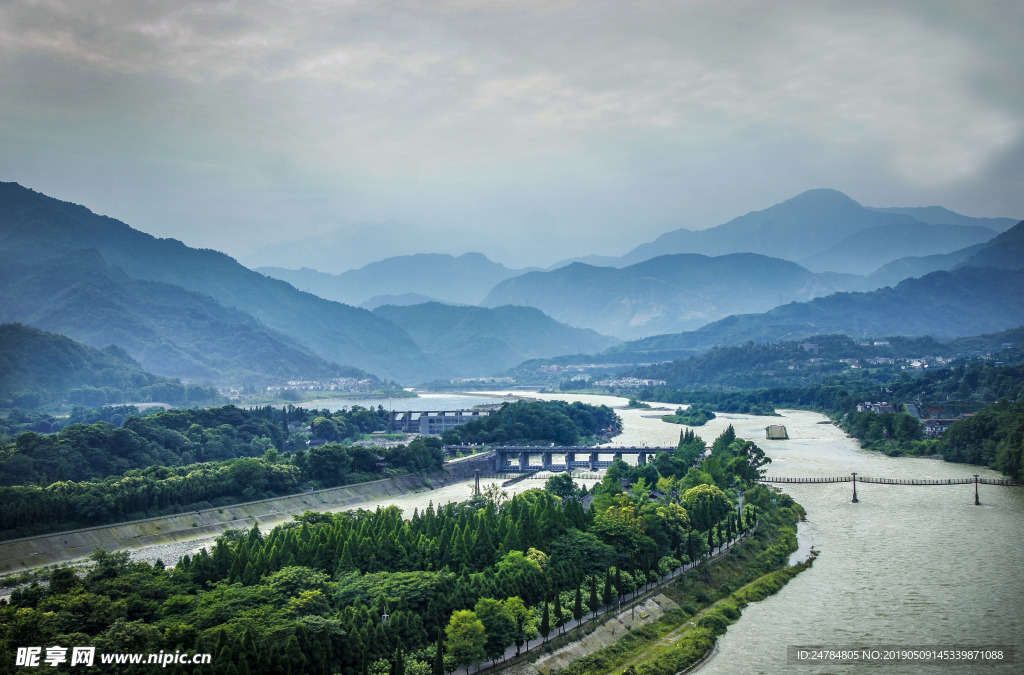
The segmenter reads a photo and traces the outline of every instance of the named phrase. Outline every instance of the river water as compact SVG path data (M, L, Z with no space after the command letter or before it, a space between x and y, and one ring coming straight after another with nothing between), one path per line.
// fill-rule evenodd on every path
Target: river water
M796 577L775 596L751 605L720 640L720 652L700 670L700 675L721 675L737 673L1024 673L1024 549L1016 539L1024 522L1024 488L980 486L981 506L974 506L974 486L889 486L857 483L859 503L851 503L852 483L781 486L807 510L807 521L799 526L800 549L792 559L804 559L812 545L821 553L812 567ZM848 475L854 470L865 477L924 478L1003 477L988 469L921 458L892 458L865 450L817 413L783 410L781 419L725 414L694 430L709 443L731 423L740 437L756 441L772 459L767 473L778 476L817 477ZM878 649L915 647L960 648L1014 647L1018 664L1009 665L890 663L819 665L788 663L787 646L853 647ZM675 405L651 403L665 410L618 410L625 430L611 445L630 446L676 446L682 427L662 422L659 416L675 410ZM379 505L397 504L411 516L411 509L467 499L469 484L462 483L435 490L391 499ZM466 408L508 392L478 392L465 397L448 394L430 400L430 408ZM524 393L528 396L622 407L628 402L622 397ZM791 440L764 441L764 428L768 423L786 425ZM539 486L537 481L527 480L510 487L510 493ZM378 503L359 505L372 510Z
M794 578L776 595L747 607L740 618L720 640L720 653L700 669L700 675L744 673L1024 673L1024 548L1018 540L1024 523L1024 487L980 486L981 506L974 506L974 485L932 486L890 486L857 483L859 503L852 504L852 483L781 486L807 510L807 521L799 526L800 549L793 557L803 559L812 545L821 553L812 567ZM984 468L919 458L893 458L865 450L817 413L783 410L781 419L725 414L694 430L709 443L731 422L739 436L757 442L773 460L766 473L780 476L819 477L849 475L853 470L864 476L894 478L965 478L974 474L999 479L1002 475ZM943 648L1014 647L1016 665L966 665L962 663L893 663L810 665L786 661L789 646L888 648L924 646ZM676 445L681 427L661 422L654 410L619 410L625 429L615 445ZM534 395L543 398L622 406L626 399L600 396ZM769 423L785 424L791 440L766 441L764 427Z

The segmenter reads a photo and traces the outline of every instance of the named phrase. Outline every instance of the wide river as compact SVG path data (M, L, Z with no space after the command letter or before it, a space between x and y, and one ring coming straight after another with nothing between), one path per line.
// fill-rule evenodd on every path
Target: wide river
M800 550L793 557L803 559L811 546L821 552L813 567L797 576L778 594L746 608L740 620L720 639L720 653L700 669L700 675L744 673L972 673L1024 673L1024 548L1019 540L1024 522L1024 487L980 486L981 506L974 506L974 485L925 487L857 484L859 503L852 504L852 483L781 486L807 510L807 521L799 527ZM781 419L725 414L694 430L709 443L731 422L739 436L757 442L771 458L768 475L816 477L847 475L856 470L862 476L896 478L964 478L976 474L997 479L1003 476L985 468L920 458L893 458L865 450L819 414L783 410ZM988 665L897 663L810 665L787 662L788 645L887 649L902 647L975 648L1014 647L1017 665ZM625 432L614 440L616 445L676 445L681 427L660 422L655 411L619 410ZM540 398L622 406L626 400L613 397L533 394ZM785 424L791 440L766 441L764 427L769 423Z
M781 486L807 510L807 521L799 527L800 550L792 557L803 560L812 545L820 554L813 567L797 576L775 596L749 606L720 640L720 652L700 670L700 675L745 673L1024 673L1024 548L1018 540L1024 523L1024 487L980 486L981 506L974 506L974 488L970 485L928 487L857 484L859 503L851 503L852 483ZM740 437L756 441L772 459L769 475L815 477L847 475L854 471L864 476L894 478L963 478L975 473L996 479L1002 476L985 468L917 458L892 458L865 450L817 413L783 410L781 419L724 414L695 431L709 443L731 423ZM815 665L788 663L787 646L856 647L880 650L905 647L966 648L1013 647L1018 661L1016 665L989 665L894 663ZM660 421L675 405L665 405L666 411L618 409L625 429L612 445L676 446L681 427ZM468 483L458 483L436 490L396 497L380 504L396 504L406 511L468 498ZM459 409L492 399L482 392L464 397L456 395L401 399L403 409ZM622 407L627 400L608 396L524 394L529 396ZM137 552L144 560L159 555L172 560L209 542L191 542L184 551L165 551L158 547ZM785 424L791 440L766 441L764 427L770 423ZM509 488L510 494L539 485L529 479ZM351 405L352 401L337 401L335 408Z

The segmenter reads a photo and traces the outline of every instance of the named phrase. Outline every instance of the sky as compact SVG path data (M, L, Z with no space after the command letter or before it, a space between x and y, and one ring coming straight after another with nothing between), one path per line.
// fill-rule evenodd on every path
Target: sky
M97 0L0 0L0 177L119 219L145 232L227 252L246 264L342 271L394 254L479 251L511 267L540 266L587 254L618 255L677 227L703 229L818 187L839 189L866 206L944 206L970 216L1024 216L1024 3L956 0L584 2L568 0L443 2Z

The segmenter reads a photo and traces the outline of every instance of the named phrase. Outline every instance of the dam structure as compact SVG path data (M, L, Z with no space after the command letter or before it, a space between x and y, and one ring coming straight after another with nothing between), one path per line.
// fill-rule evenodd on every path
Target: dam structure
M643 464L659 453L667 452L674 453L677 447L614 447L572 446L568 447L548 446L499 446L492 448L494 453L491 468L494 473L519 473L543 471L564 472L576 469L596 470L609 467L616 458L621 459L630 456L636 457L636 464ZM445 446L451 452L472 448L457 446Z

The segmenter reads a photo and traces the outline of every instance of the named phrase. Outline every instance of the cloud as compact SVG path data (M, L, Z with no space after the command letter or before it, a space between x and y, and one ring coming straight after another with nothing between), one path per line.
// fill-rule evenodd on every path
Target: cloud
M901 191L934 204L977 185L1024 139L1024 48L1015 29L1024 22L1021 4L923 0L900 3L793 0L772 3L703 1L593 2L163 2L0 2L0 111L0 135L18 140L23 163L0 159L6 179L24 179L29 165L40 176L66 176L60 157L82 156L141 193L146 188L127 166L146 166L148 179L181 186L195 205L239 198L222 209L274 222L308 208L302 222L352 222L397 219L467 230L486 222L531 228L531 213L553 214L539 230L572 242L574 226L602 222L609 242L623 222L645 227L692 212L707 226L812 186L855 187L866 204ZM962 197L961 207L987 208L993 195ZM210 217L194 236L211 237ZM1024 205L1014 194L995 201Z

